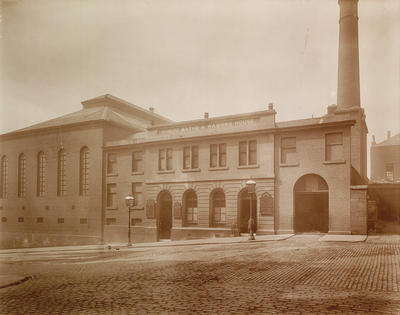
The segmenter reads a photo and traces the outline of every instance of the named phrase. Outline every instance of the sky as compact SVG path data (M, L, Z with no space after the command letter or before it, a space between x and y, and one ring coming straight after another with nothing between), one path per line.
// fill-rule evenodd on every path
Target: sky
M210 117L262 110L272 101L277 112L277 122L325 115L327 106L336 103L339 17L339 7L336 0L85 0L3 0L1 6L1 56L0 133L11 131L81 109L81 101L109 93L145 108L154 107L156 112L176 121L202 118L204 112L210 112ZM385 140L387 129L393 134L400 133L400 0L359 0L359 34L361 103L366 113L369 131L368 144L374 134L378 142Z

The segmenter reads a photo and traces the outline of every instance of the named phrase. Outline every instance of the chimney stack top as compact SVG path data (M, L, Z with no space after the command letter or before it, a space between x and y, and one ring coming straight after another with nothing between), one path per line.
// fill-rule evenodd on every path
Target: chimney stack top
M149 107L149 111L153 113L154 113L154 107Z
M391 130L387 131L387 139L390 139L391 137L391 131L389 131Z
M209 117L209 113L208 112L204 112L204 119L208 119Z
M268 105L268 110L273 110L273 104L271 101Z

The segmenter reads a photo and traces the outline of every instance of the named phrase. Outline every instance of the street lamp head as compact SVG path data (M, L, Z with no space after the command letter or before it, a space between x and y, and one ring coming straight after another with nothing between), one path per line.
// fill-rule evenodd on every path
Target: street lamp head
M256 181L255 181L251 179L246 182L246 186L248 191L248 193L255 193L255 191Z
M133 197L133 196L129 194L129 195L125 197L125 203L127 207L133 207L135 204L135 197Z

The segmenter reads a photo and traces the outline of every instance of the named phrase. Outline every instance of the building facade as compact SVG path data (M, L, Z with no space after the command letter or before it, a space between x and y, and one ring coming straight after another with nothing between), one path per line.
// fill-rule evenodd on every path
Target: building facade
M204 118L191 121L175 122L156 114L152 108L146 110L110 95L106 95L82 102L83 110L56 119L3 135L0 139L1 175L0 204L2 246L9 247L60 244L115 242L127 241L129 213L123 198L132 193L137 204L130 210L134 242L157 241L161 239L180 239L223 236L249 232L248 220L252 214L257 234L282 234L300 232L318 232L340 234L365 234L367 227L365 200L367 189L362 185L366 180L366 126L364 112L359 103L357 5L357 0L339 0L340 13L338 104L329 106L326 115L317 118L280 122L275 121L276 112L271 103L263 111L210 118L206 112ZM249 179L256 181L256 190L254 195L247 192L246 183Z
M376 183L400 183L400 134L393 136L388 132L386 140L376 143L374 136L373 141L371 145L371 180Z

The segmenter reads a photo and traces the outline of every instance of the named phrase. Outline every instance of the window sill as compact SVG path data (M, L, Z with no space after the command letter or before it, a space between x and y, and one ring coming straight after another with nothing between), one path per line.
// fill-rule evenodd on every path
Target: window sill
M109 177L114 177L119 175L116 173L107 173L106 176Z
M140 211L144 210L144 207L142 206L136 206L132 208L131 211Z
M144 172L142 171L140 172L132 172L131 175L144 175Z
M280 167L297 167L301 164L297 163L282 163L281 162Z
M238 166L237 169L252 169L259 168L259 165L257 164L255 165L250 165Z
M157 171L157 174L171 174L175 173L175 170L161 170Z
M346 160L334 160L330 161L324 161L323 163L324 165L339 164L345 164L346 162Z
M198 225L198 223L197 222L189 223L191 222L186 222L184 225L184 227L197 227Z
M105 207L105 210L118 210L118 207L114 206L116 207Z
M216 171L229 170L229 167L212 167L208 168L208 171Z
M182 173L196 172L200 172L201 170L200 168L196 168L194 169L182 169Z

